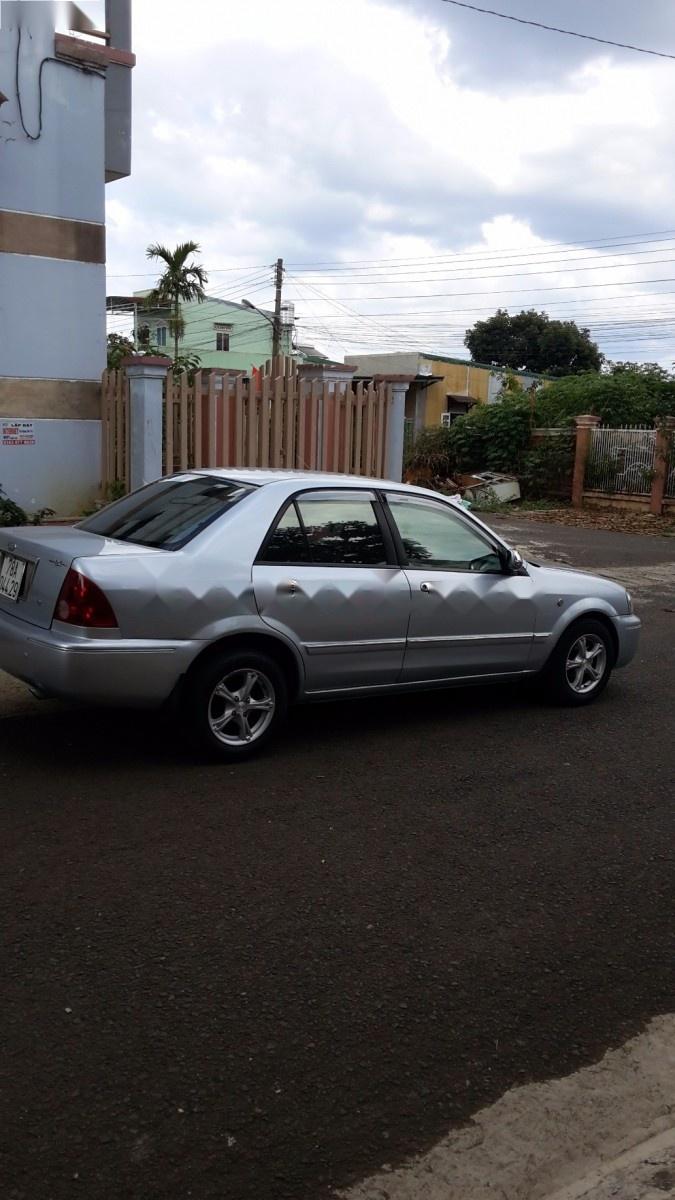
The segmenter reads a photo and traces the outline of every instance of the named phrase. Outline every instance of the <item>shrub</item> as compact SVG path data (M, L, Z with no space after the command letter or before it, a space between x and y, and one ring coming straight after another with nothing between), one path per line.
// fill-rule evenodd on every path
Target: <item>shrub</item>
M40 525L44 519L54 515L54 510L45 507L29 514L21 507L9 498L0 485L0 527L20 526L29 524L35 526Z
M452 448L457 469L463 472L489 470L513 473L518 473L530 441L531 411L528 400L521 396L511 396L496 404L476 406L468 415L455 421L449 431L452 436Z
M18 505L8 498L0 484L0 527L20 526L28 524L28 514Z
M408 452L404 465L407 473L421 474L425 473L432 477L447 478L453 474L455 467L455 457L452 442L452 427L435 426L422 430L414 441Z
M488 470L518 473L530 443L531 408L528 400L521 395L509 397L497 404L476 406L468 415L457 418L449 427L434 427L423 430L416 439L406 460L406 469L416 472L425 472L435 477L448 477L455 473Z
M529 498L539 499L554 495L564 495L569 496L574 462L575 442L573 434L565 432L548 438L530 449L524 456L519 475L522 493Z
M573 423L573 418L582 413L593 413L601 417L603 424L610 426L652 426L657 419L675 411L675 381L657 366L641 370L629 364L617 364L611 374L590 373L561 379L540 390L536 402L536 420L538 425L547 427L562 426Z

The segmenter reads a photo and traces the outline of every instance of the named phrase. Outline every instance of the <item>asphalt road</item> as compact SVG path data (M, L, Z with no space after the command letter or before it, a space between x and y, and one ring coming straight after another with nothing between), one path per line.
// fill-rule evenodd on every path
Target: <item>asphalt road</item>
M282 741L262 759L234 769L203 764L183 752L171 730L158 719L26 703L0 688L0 828L0 924L0 1193L4 1200L119 1199L312 1200L428 1145L516 1083L567 1073L638 1031L650 1016L674 1009L673 917L675 906L674 834L675 542L526 524L516 540L579 564L632 571L645 624L639 661L617 676L596 706L577 712L544 707L530 693L511 686L297 710Z

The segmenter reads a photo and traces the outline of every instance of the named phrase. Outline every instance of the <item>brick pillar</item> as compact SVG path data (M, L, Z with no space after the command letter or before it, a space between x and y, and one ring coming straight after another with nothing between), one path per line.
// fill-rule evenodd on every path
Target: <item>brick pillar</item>
M657 422L657 429L655 443L654 476L652 481L650 501L650 512L658 516L662 515L664 497L668 472L669 461L675 428L675 416L667 416L661 421Z
M583 504L583 494L585 482L586 466L590 448L591 438L591 430L600 424L600 417L592 414L584 414L576 417L576 444L574 468L572 486L572 507L580 508Z

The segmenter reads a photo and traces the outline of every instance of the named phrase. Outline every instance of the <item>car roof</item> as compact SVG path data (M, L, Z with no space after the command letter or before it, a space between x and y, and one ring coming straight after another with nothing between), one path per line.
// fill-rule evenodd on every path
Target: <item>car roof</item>
M441 495L437 492L398 481L362 476L326 472L276 469L252 469L231 467L233 468L198 468L194 473L235 480L244 483L250 483L259 487L283 483L291 485L306 484L324 487L332 485L343 487L357 487L367 489L394 489L447 500L459 500L459 496Z

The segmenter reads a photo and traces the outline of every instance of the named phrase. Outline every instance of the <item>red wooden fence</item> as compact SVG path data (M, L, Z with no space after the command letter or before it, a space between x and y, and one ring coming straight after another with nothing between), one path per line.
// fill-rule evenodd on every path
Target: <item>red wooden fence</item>
M280 358L252 378L217 370L196 372L191 383L184 372L175 376L170 371L166 379L163 460L163 473L200 467L230 467L307 469L379 477L384 474L387 422L392 390L386 382L367 386L334 381L319 382L300 379L294 360ZM129 484L129 393L124 371L109 371L103 375L102 402L104 487L117 480Z

